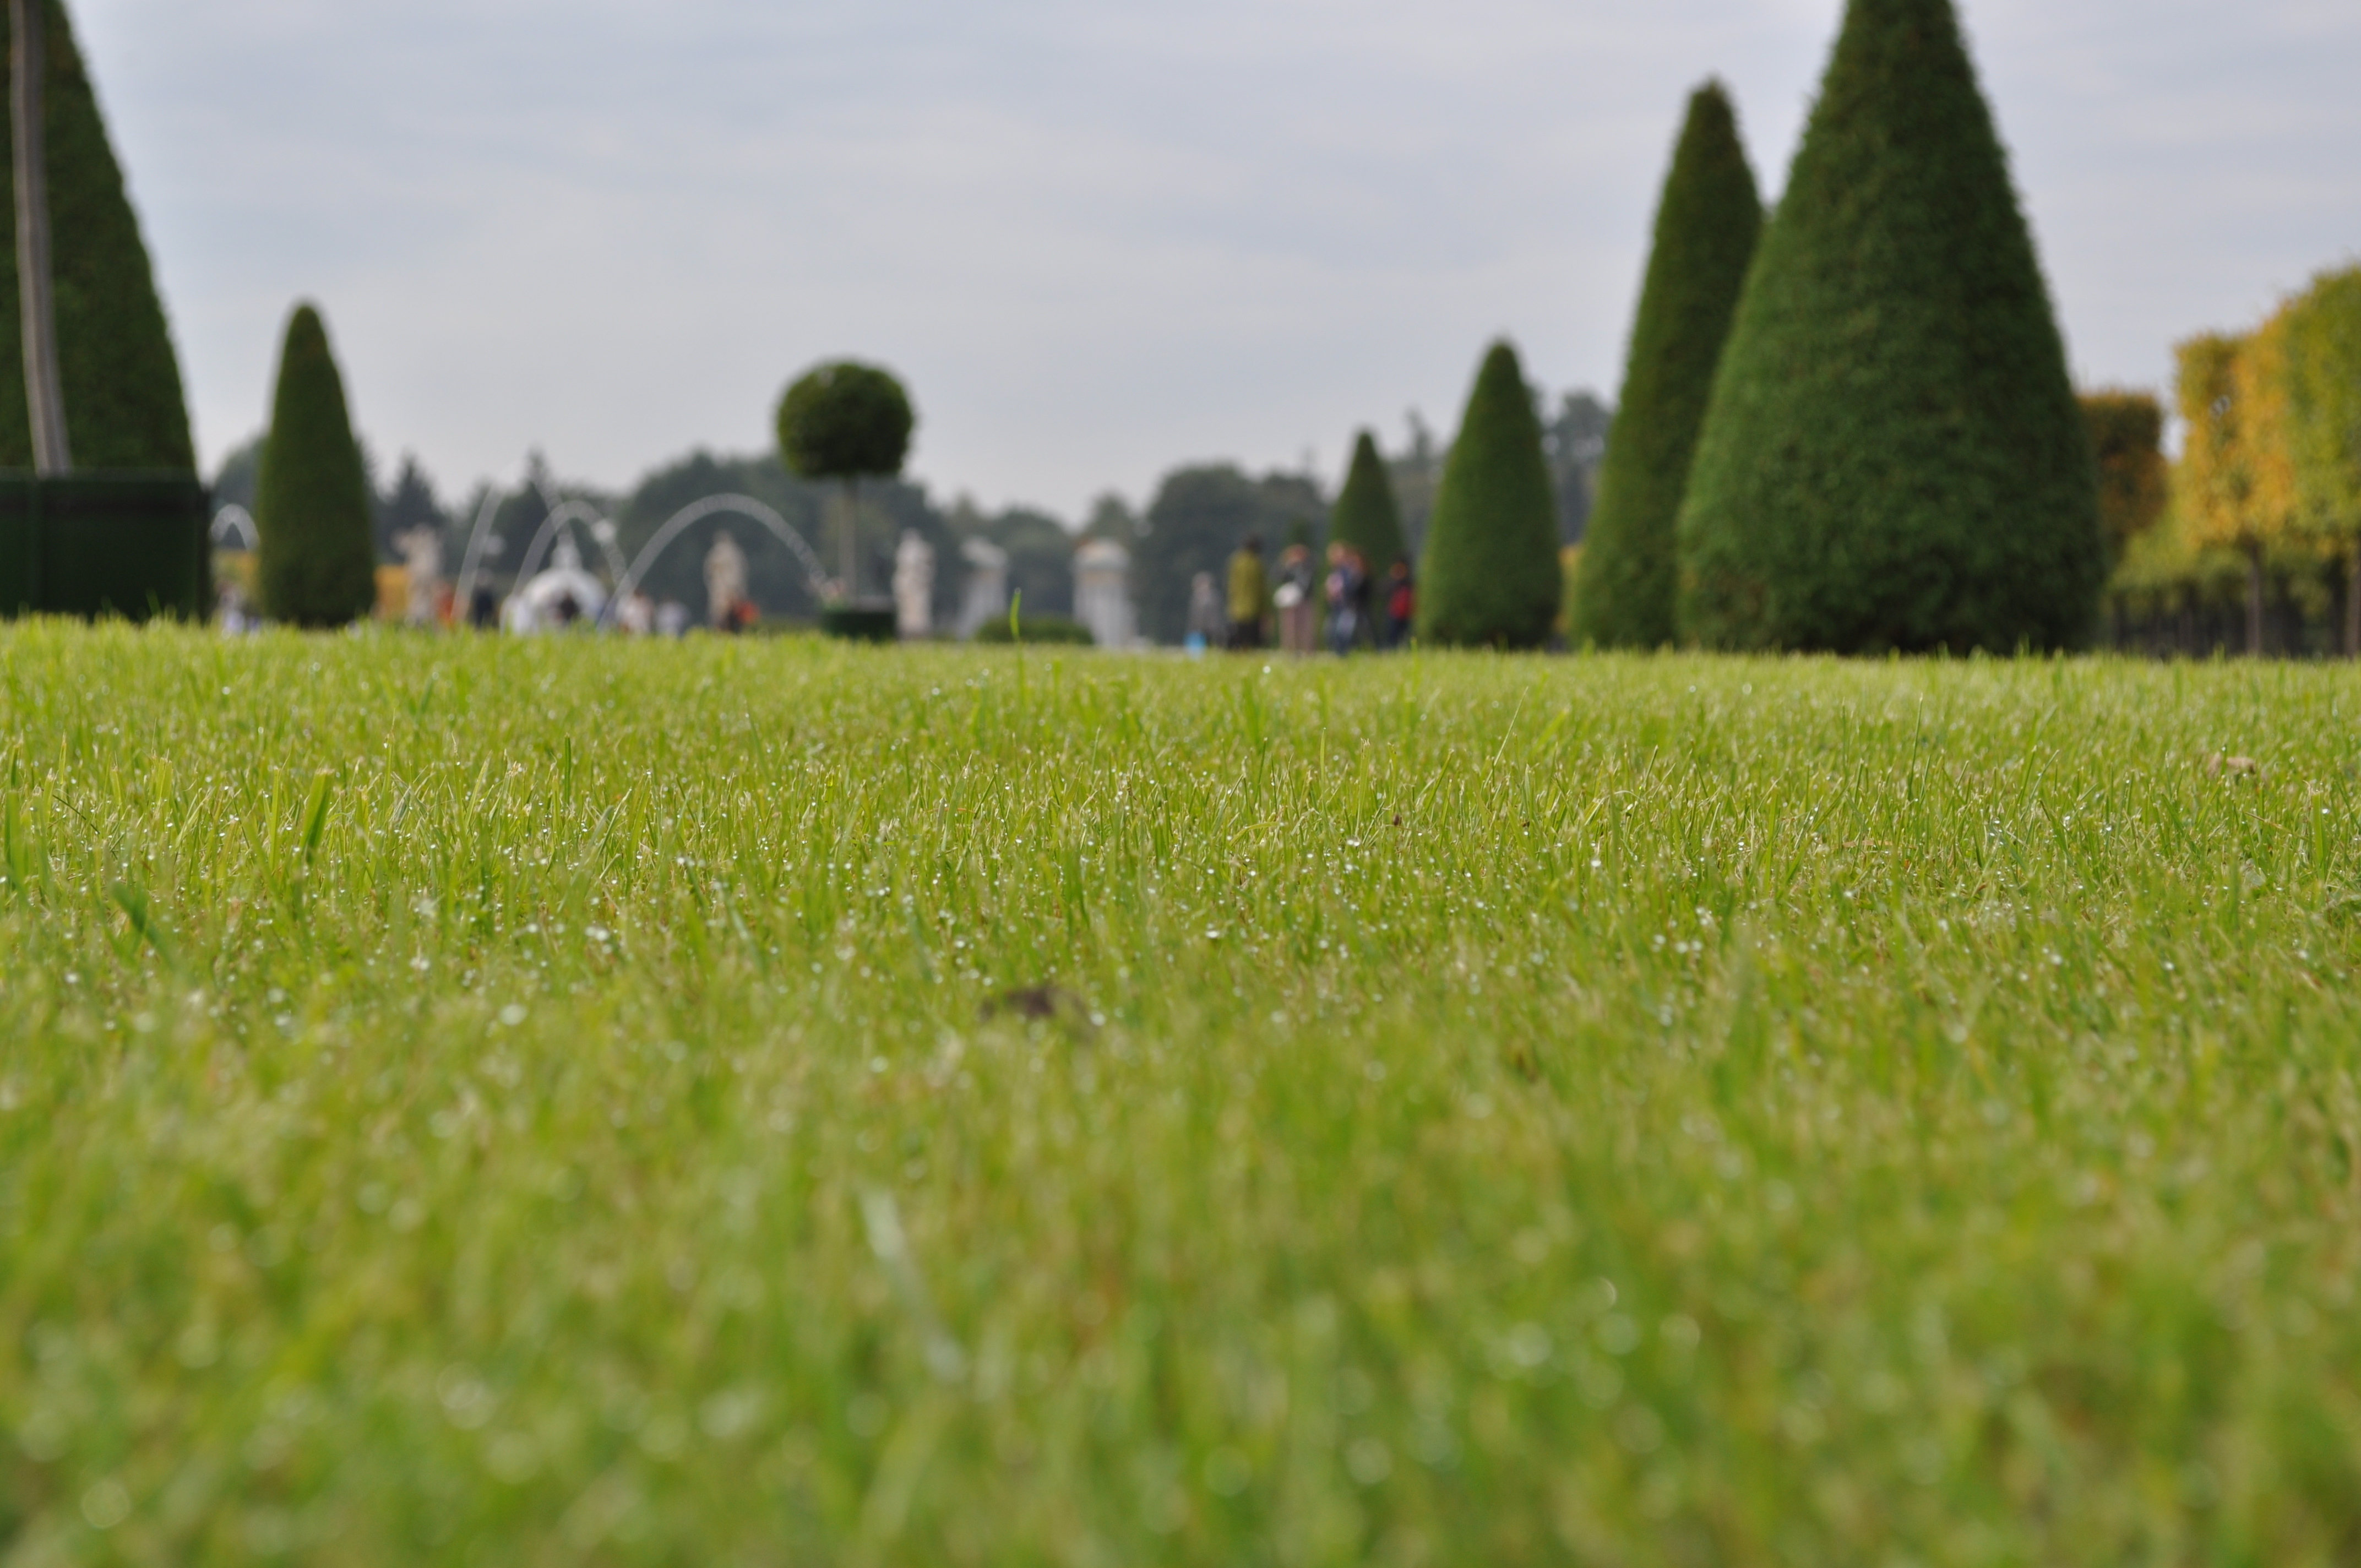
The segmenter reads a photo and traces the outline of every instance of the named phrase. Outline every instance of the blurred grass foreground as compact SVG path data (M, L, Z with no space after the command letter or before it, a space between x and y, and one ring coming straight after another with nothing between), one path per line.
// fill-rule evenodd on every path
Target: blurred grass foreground
M2361 1008L2356 1003L2361 683L2346 667L1436 656L1297 665L778 641L251 637L25 622L0 632L0 1556L9 1563L2149 1563L2334 1564L2361 1558Z

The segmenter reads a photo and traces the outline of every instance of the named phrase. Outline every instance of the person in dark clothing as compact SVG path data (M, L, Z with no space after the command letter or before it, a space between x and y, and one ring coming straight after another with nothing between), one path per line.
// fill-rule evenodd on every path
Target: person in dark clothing
M1415 587L1408 560L1397 560L1390 569L1387 585L1385 605L1385 648L1399 649L1408 640L1415 611Z

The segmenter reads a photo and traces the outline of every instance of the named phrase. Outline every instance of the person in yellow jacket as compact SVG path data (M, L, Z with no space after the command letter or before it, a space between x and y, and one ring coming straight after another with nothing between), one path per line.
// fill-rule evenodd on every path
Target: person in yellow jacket
M1230 623L1229 647L1234 651L1253 651L1262 647L1264 617L1268 590L1259 535L1248 534L1228 563L1228 612Z

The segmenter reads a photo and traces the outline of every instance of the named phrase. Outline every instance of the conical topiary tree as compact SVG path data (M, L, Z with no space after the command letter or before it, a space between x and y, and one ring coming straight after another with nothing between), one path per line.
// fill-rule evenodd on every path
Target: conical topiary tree
M1852 0L1775 215L1763 236L1715 382L1678 526L1682 635L1714 646L1868 650L2074 645L2092 630L2105 568L2093 461L2037 259L1949 0Z
M43 114L54 316L66 423L75 468L194 470L194 461L181 377L146 250L65 10L60 0L45 0ZM0 206L0 468L30 468L33 455L25 380L12 197ZM14 153L11 119L0 114L0 181L8 180ZM11 43L7 7L0 5L0 39Z
M1762 203L1721 83L1710 81L1693 94L1656 214L1651 257L1633 327L1620 400L1599 474L1598 498L1587 532L1570 623L1571 638L1607 646L1655 647L1675 639L1675 526L1716 369L1763 223Z
M343 384L320 315L311 303L300 303L291 317L284 338L270 424L260 456L254 512L258 539L258 575L264 612L275 620L306 627L337 626L368 614L375 600L375 571L368 486L358 444L352 432Z
M1382 582L1396 562L1407 558L1400 514L1386 466L1369 431L1359 432L1346 477L1331 513L1329 538L1359 551L1373 582Z
M1458 434L1446 461L1427 531L1420 576L1417 630L1420 640L1444 645L1540 646L1550 635L1561 596L1554 499L1532 396L1512 347L1505 341L1494 343L1481 365Z

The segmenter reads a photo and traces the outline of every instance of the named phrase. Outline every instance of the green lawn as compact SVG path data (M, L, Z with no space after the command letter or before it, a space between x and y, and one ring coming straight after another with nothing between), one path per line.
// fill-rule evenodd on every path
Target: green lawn
M1295 665L703 640L686 644L210 635L27 624L0 630L0 1562L792 1564L2323 1564L2361 1560L2361 673L2333 666L1431 657Z

